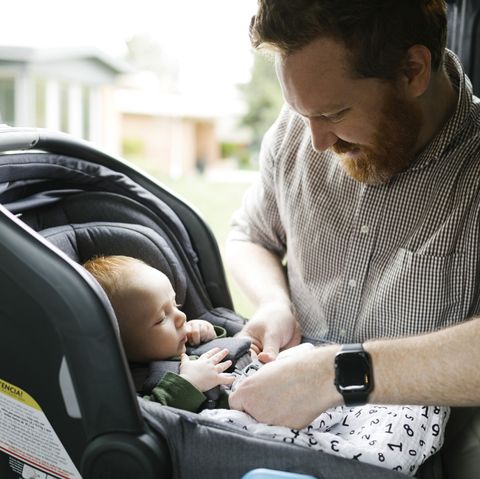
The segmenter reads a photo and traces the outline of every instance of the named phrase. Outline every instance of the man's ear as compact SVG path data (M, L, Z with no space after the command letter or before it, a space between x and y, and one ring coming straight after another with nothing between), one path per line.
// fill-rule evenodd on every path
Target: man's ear
M417 97L422 95L428 87L431 75L431 52L425 45L414 45L408 50L403 72L406 82L406 88L413 97Z

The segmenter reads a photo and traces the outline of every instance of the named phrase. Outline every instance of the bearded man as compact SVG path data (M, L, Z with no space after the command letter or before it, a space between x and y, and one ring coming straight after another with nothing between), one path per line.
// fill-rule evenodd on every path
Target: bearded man
M367 403L480 405L480 376L475 366L479 353L461 342L468 338L480 340L480 320L469 321L480 311L480 105L456 55L446 49L447 24L444 0L259 0L259 9L251 24L252 45L272 51L286 106L262 143L259 181L247 192L241 209L235 214L227 250L227 261L236 279L258 308L241 333L250 337L260 360L268 363L230 395L230 407L247 411L259 421L301 428L329 407ZM278 352L302 341L327 345L288 360L273 361Z

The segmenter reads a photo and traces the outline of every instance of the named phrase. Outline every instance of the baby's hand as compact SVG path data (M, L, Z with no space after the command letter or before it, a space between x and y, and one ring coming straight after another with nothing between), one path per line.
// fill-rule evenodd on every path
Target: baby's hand
M188 341L190 345L197 345L215 338L216 334L214 328L212 324L204 320L195 319L187 322L186 324Z
M229 374L224 373L232 364L232 360L222 361L228 353L227 349L214 348L200 356L197 360L190 360L186 354L181 354L180 375L202 392L209 390L218 385L227 385L232 384L234 380L234 376Z

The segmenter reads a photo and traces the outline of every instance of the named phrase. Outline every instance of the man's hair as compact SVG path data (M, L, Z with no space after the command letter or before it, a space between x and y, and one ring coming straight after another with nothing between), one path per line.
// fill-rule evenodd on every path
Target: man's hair
M295 52L318 38L324 37L342 41L351 54L351 66L355 75L366 78L373 77L394 80L402 69L408 49L415 44L423 45L431 51L432 70L439 70L443 65L447 34L446 4L444 0L258 0L259 8L250 25L250 37L252 45L256 48L266 47L286 56Z
M95 278L105 291L109 299L111 299L115 293L122 285L123 278L126 268L134 265L145 264L143 261L132 257L119 255L113 255L109 256L97 256L87 261L82 266Z

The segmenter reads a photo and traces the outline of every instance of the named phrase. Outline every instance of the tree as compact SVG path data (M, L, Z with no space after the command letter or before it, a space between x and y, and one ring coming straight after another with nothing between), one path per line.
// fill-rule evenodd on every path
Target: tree
M258 152L262 138L266 131L275 120L281 108L283 101L280 87L276 75L274 67L273 57L267 55L262 53L255 52L254 63L253 63L251 79L249 83L239 86L247 105L247 113L241 118L241 125L249 128L252 132L252 149Z
M159 43L148 34L136 34L126 42L128 51L127 58L129 62L137 67L138 71L149 71L154 73L158 78L164 90L169 91L175 91L178 83L178 66L176 60L166 55Z

